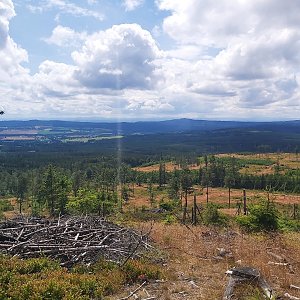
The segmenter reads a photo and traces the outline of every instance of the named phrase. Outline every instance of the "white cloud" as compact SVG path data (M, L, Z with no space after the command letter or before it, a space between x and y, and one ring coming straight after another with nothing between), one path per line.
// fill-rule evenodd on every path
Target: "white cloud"
M73 73L76 68L73 66L62 63L58 63L50 61L44 61L39 67L39 72L33 76L34 83L34 87L33 94L36 94L39 98L43 98L45 95L50 97L65 98L70 98L76 94L84 92L79 86L78 82L73 78Z
M182 67L173 80L175 85L185 86L186 90L206 97L221 104L225 101L230 101L232 110L264 108L266 112L277 103L284 103L289 99L294 99L299 91L299 87L295 78L299 76L300 50L300 35L298 29L300 25L300 3L296 0L283 1L277 0L270 0L262 1L258 0L248 1L244 0L232 1L221 0L217 2L210 0L156 0L159 9L171 12L163 21L163 29L176 43L176 49L171 49L166 53L171 62L173 57L180 61L184 61L183 65L190 61L187 73ZM175 79L180 77L180 81Z
M13 84L18 81L18 76L23 76L27 75L28 71L21 66L21 62L28 62L28 57L27 52L16 44L9 35L9 22L11 18L15 16L14 6L11 0L3 0L0 4L0 81Z
M72 47L80 45L87 37L87 33L83 32L79 33L68 27L64 27L60 25L59 25L54 28L50 37L44 39L44 41L48 43L48 44L52 44L61 47Z
M4 48L6 44L8 36L9 26L9 20L16 15L15 14L15 13L12 1L10 0L4 0L0 2L0 49Z
M60 47L72 47L73 64L58 63L49 59L41 63L38 72L31 77L26 69L21 65L29 59L26 51L16 44L9 35L9 21L15 14L12 2L8 0L1 0L0 5L0 96L5 106L18 117L23 112L28 116L50 118L64 118L69 116L89 118L122 118L127 119L189 117L211 119L280 119L299 118L300 108L300 91L298 80L300 73L300 35L298 29L300 25L300 3L296 0L253 0L221 1L203 0L155 0L160 9L169 11L169 15L163 21L163 25L157 24L151 33L136 24L121 24L90 35L85 32L78 32L69 27L57 26L49 37L44 40L49 44ZM50 10L60 14L69 14L77 16L89 16L101 19L97 12L74 5L75 1L57 0L42 0L31 9L38 11ZM173 45L168 39L160 44L168 47L166 51L161 50L153 37L157 37L161 43L165 33L173 39ZM127 1L127 10L135 9L142 1ZM93 5L95 0L86 0L81 3Z
M33 12L41 12L49 10L58 10L58 14L67 14L72 15L78 17L91 17L95 18L99 20L103 20L104 18L103 14L99 13L99 12L82 7L79 6L73 3L66 0L44 0L39 3L39 5L28 5L28 8Z
M84 86L97 89L106 88L119 90L128 88L139 89L151 89L155 87L162 78L159 72L159 68L156 64L156 60L160 57L160 52L154 40L149 32L142 29L138 24L124 24L120 25L116 25L109 29L95 34L87 38L85 44L80 51L73 52L72 56L79 70L75 72L75 76Z
M299 0L279 1L281 0L252 0L254 1L241 0L233 1L221 0L217 3L212 0L188 0L184 1L178 0L156 0L158 7L162 10L167 10L171 12L170 16L165 18L163 26L165 31L176 40L181 43L185 43L189 42L195 44L223 47L234 40L242 36L248 35L252 33L257 34L271 28L275 30L285 28L290 28L297 29L300 22L299 18L300 8Z
M138 7L142 5L144 2L144 0L122 0L123 2L123 6L125 7L126 11L130 11L134 10Z

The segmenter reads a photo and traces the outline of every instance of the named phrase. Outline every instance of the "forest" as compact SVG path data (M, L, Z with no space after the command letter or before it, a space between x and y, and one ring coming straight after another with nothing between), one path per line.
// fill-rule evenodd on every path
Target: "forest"
M299 129L295 125L276 129L277 124L260 124L260 130L240 127L190 131L143 134L124 134L121 138L96 140L92 139L65 142L61 132L53 134L50 140L0 140L0 216L1 220L0 233L4 254L15 254L24 245L18 256L31 258L23 260L5 255L0 256L0 299L115 299L128 299L134 295L140 299L172 299L180 296L182 291L186 291L188 299L196 299L197 288L206 276L217 276L213 284L211 280L203 284L205 299L220 299L226 287L226 278L222 275L229 266L249 265L261 271L278 295L288 293L299 295L289 285L299 286L298 270L300 217L299 209L300 179ZM76 253L78 243L87 247L112 247L114 252L115 242L108 237L127 230L141 231L141 240L147 237L146 247L141 247L137 241L127 241L129 249L122 248L122 261L101 259L90 265L94 252ZM56 240L51 240L44 233L40 238L29 231L33 227L42 232L47 221L54 237L60 236L57 253L50 259L33 250L43 246L51 254ZM245 296L236 299L264 299L261 288L248 286L236 292ZM103 222L98 220L108 220L108 233L113 227L116 232L95 238L92 231L101 232L94 225ZM80 262L84 254L89 264L78 263L65 270L69 263L68 259ZM7 235L9 229L17 238L17 242L11 242ZM28 225L21 229L23 222L20 216L28 218ZM146 250L147 256L136 253L138 248ZM69 248L60 248L64 240L70 243ZM65 233L70 225L73 229L73 235ZM24 238L32 237L30 246ZM62 273L65 278L62 284L59 280ZM80 241L79 235L81 231L85 233ZM93 235L93 241L84 240ZM28 289L34 291L32 295L28 294ZM45 244L38 246L39 239ZM122 241L122 235L116 239Z

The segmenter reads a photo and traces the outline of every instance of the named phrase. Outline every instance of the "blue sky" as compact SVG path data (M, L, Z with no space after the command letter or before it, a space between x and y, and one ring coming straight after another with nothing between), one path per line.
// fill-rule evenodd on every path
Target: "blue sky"
M231 1L223 0L78 0L0 0L0 107L6 111L4 119L59 119L103 121L108 120L155 120L181 118L228 120L287 120L300 118L300 91L298 83L300 60L300 2L296 0L237 0Z

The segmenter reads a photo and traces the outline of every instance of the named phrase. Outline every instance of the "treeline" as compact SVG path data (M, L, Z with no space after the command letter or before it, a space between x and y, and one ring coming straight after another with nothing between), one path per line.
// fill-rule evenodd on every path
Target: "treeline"
M181 169L170 172L165 172L165 163L161 162L160 164L159 171L148 173L139 172L136 176L141 181L145 183L150 182L157 184L160 186L165 185L171 186L174 181L181 182L190 182L190 185L199 185L203 187L207 186L214 187L219 187L254 189L273 191L277 191L293 193L300 193L300 170L290 170L283 174L280 171L280 166L277 162L273 162L269 160L259 160L251 162L257 164L269 165L274 163L274 173L257 175L253 174L241 174L239 171L244 165L243 161L232 157L226 157L222 158L211 155L209 156L203 156L200 160L198 170L190 170L187 164L181 163Z
M33 214L48 213L51 215L56 215L68 213L88 213L107 214L120 205L120 200L118 194L123 195L127 197L123 191L127 190L127 183L134 182L133 172L129 166L123 163L119 165L117 160L112 157L100 157L92 159L82 159L73 164L69 164L69 168L65 168L51 164L47 166L28 170L23 168L9 171L4 170L0 171L0 192L2 197L16 197L19 207L19 211L22 212L24 208ZM127 194L130 192L128 189Z
M117 209L121 209L123 203L129 201L134 192L135 185L147 184L150 203L154 198L154 188L168 189L169 198L175 200L193 191L193 185L199 185L203 187L218 187L256 189L296 193L300 193L300 170L290 170L283 174L278 163L268 160L255 161L255 164L273 165L274 173L262 175L248 174L242 174L238 171L243 167L245 162L236 158L224 157L217 157L213 155L203 156L197 160L193 158L186 159L182 157L177 159L177 163L181 166L176 170L167 173L165 158L161 157L159 163L159 171L143 172L137 171L127 164L121 163L113 156L85 157L81 158L76 155L77 160L73 157L71 161L66 161L60 165L50 164L46 165L42 160L42 166L35 168L25 168L26 160L14 161L15 168L0 167L0 195L4 197L12 196L17 198L20 213L25 209L34 214L47 213L51 215L56 215L68 213L95 213L101 215L106 215ZM199 166L192 170L188 167L191 161ZM152 157L142 162L145 164L150 164Z

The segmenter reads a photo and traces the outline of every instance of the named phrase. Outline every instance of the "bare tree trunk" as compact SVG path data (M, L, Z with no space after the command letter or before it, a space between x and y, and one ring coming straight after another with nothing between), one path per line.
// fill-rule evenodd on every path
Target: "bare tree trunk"
M243 207L244 215L247 215L247 204L246 191L247 190L243 189Z
M209 191L208 185L207 183L206 188L206 201L208 204L209 200L209 194L208 189Z

